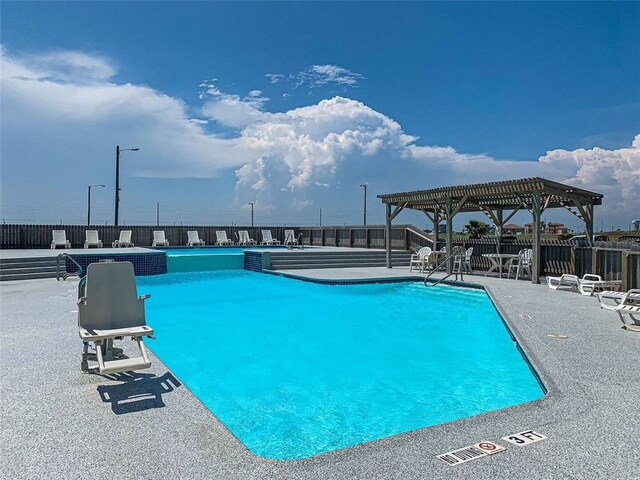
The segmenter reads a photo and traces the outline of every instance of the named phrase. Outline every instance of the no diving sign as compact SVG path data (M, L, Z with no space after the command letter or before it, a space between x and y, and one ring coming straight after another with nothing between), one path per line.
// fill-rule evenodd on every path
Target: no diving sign
M549 438L545 436L532 430L528 430L521 432L517 433L501 438L504 440L515 445L520 446L524 446L544 440Z

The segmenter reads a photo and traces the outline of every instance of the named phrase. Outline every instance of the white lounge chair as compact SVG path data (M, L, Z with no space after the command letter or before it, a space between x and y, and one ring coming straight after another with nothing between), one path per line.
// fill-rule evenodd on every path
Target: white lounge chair
M422 273L427 267L432 250L431 248L427 246L419 249L417 253L412 255L410 261L410 272L412 271L414 266L417 266L417 270Z
M153 336L154 330L146 324L145 316L144 301L149 295L137 296L133 265L129 262L107 262L103 263L93 263L88 266L86 276L79 285L78 294L78 323L79 335L83 342L81 370L85 372L96 370L101 374L110 374L149 368L151 363L147 357L146 351L142 338ZM140 353L140 357L128 358L122 356L122 350L113 347L114 340L121 340L128 336L136 342ZM89 343L95 345L95 354L89 354ZM97 360L97 366L89 368L89 360Z
M103 248L103 242L99 239L98 230L86 230L85 235L86 238L84 244L84 248L87 249L93 246L99 248Z
M152 246L169 246L169 242L167 239L166 241L165 232L163 231L153 231L153 239Z
M112 245L113 248L128 247L133 247L135 244L131 241L132 237L132 230L122 230L120 232L119 239L113 242Z
M617 280L602 280L601 276L593 274L585 274L582 278L569 274L564 274L560 277L547 277L548 287L554 290L562 288L568 288L572 290L575 290L586 296L591 296L600 291L611 290L619 288L622 282Z
M295 238L295 234L294 230L285 230L284 233L284 245L293 245L297 244L297 242Z
M629 298L636 303L640 304L640 294L637 290L633 290L629 293L630 292L610 291L606 290L604 291L598 292L595 294L600 304L601 308L608 310L615 310L617 306L621 304L624 299Z
M640 332L640 289L631 289L625 293L620 302L616 307L611 310L615 311L618 314L623 324L623 328L633 331Z
M66 238L66 230L52 230L52 238L51 249L56 249L58 246L62 246L67 249L71 248L71 244Z
M227 237L226 231L222 230L224 231L216 231L217 246L218 245L220 246L225 245L231 245L235 244L229 239Z
M199 235L197 231L187 231L188 240L187 245L188 246L203 246L205 245L205 241L200 239Z
M273 238L270 230L261 230L262 240L260 244L263 245L280 245L280 241L276 239Z
M256 245L257 243L255 240L250 238L249 235L248 231L239 231L238 233L239 241L239 245Z
M508 266L508 278L510 277L512 269L516 271L515 275L515 279L518 280L521 271L526 271L528 275L531 275L531 266L533 254L533 249L524 249L519 251L518 258L514 258L509 261Z

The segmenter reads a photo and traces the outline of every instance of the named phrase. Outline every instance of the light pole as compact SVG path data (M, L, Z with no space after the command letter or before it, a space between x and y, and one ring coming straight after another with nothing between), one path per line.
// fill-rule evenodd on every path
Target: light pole
M106 187L106 185L100 184L96 184L92 185L88 185L88 200L87 207L88 211L87 216L87 226L91 225L90 221L91 219L91 188L94 187Z
M254 202L248 202L248 203L251 207L251 227L254 227Z
M367 216L367 184L362 184L359 186L364 188L364 212L363 225L366 226L367 222L366 218Z
M138 151L140 148L134 148L120 149L119 144L116 147L116 171L115 194L115 212L114 225L117 226L118 224L119 202L120 198L119 197L119 190L120 192L119 183L119 172L120 156L121 152L128 151Z

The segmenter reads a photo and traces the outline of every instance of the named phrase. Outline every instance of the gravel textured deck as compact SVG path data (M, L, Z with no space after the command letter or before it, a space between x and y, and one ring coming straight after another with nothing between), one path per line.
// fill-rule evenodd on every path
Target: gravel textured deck
M152 354L153 366L148 372L109 378L79 373L81 344L76 331L75 282L57 282L51 279L3 283L0 287L0 413L0 478L217 478L232 479L257 478L320 479L377 478L437 479L441 478L510 479L590 478L640 479L640 369L640 334L624 331L615 313L600 310L595 299L522 281L469 276L464 279L486 285L550 392L538 401L408 433L303 460L289 462L268 460L252 455ZM492 440L508 447L505 452L455 466L448 466L434 455L483 440ZM297 270L290 273L328 279L408 276L408 269L356 268L350 269ZM499 438L529 428L547 435L549 439L527 447L510 446ZM549 338L548 334L568 334L567 340Z

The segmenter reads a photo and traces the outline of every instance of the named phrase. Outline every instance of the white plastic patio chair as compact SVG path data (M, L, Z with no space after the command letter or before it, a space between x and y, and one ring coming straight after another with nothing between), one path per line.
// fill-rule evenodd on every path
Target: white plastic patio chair
M276 239L273 238L270 230L261 230L262 240L260 243L262 245L280 245L280 241Z
M508 279L510 276L512 270L516 270L515 279L518 280L520 275L521 271L526 271L531 276L531 266L533 254L533 249L522 249L518 254L518 258L514 258L509 261L508 266Z
M58 246L62 246L67 249L71 248L71 244L66 238L66 230L52 230L52 238L51 249L56 249Z
M547 281L549 288L556 290L563 288L567 288L577 291L583 295L587 296L591 296L599 292L609 290L613 290L620 287L623 282L616 280L602 280L601 276L593 274L585 274L582 278L569 274L564 274L560 277L547 277Z
M229 239L227 238L226 231L222 230L224 231L216 231L216 233L217 245L221 246L222 245L233 245L233 242Z
M153 239L152 246L169 246L169 242L167 239L166 241L165 232L163 231L153 231Z
M93 246L93 247L102 248L104 243L99 239L98 230L85 230L85 237L84 248L87 249Z
M471 258L473 251L473 246L465 250L463 263L462 267L462 271L469 271L469 273L472 273L471 262ZM456 256L454 260L454 264L453 271L460 271L460 266L458 265L462 257L458 257Z
M199 231L187 231L188 240L187 245L188 246L203 246L205 245L205 241L200 239L198 232Z
M293 245L297 244L297 242L295 238L295 234L294 230L285 230L284 233L284 245Z
M410 272L412 272L414 266L417 266L417 270L420 272L423 272L429 264L429 258L433 250L427 246L419 249L417 253L412 255L410 261Z
M253 239L250 238L249 235L248 231L240 231L238 232L239 242L237 242L241 245L256 245L257 242Z
M96 370L101 374L110 374L149 368L151 364L147 356L142 337L151 337L155 331L146 324L144 302L150 295L137 296L133 264L128 262L91 263L87 269L87 276L82 279L78 289L78 328L80 337L83 342L81 370L85 372ZM122 355L122 350L113 347L114 340L121 340L128 336L136 342L140 353L140 357L128 358ZM95 345L95 354L89 354L89 343ZM89 360L97 360L97 367L89 368Z
M125 247L133 247L134 243L131 241L132 235L132 230L124 230L120 232L119 239L112 243L112 247L116 248Z

